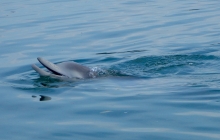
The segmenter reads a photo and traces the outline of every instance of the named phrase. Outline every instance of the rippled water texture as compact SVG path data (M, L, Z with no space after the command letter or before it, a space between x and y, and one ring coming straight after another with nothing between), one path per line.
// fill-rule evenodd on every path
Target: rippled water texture
M19 0L15 1L9 0L0 0L0 77L0 94L1 98L0 107L0 139L17 139L28 140L32 139L65 140L79 139L88 140L110 140L114 139L127 140L163 139L169 140L186 139L195 140L220 139L220 39L220 4L218 0L182 1L177 0L155 1L117 1L113 0L109 1L87 0L80 1L62 0L50 1L46 0L30 1ZM40 77L31 67L31 63L43 68L37 60L36 57L42 57L56 64L67 61L74 61L91 68L99 72L99 77L90 79L71 81L62 81L45 77Z

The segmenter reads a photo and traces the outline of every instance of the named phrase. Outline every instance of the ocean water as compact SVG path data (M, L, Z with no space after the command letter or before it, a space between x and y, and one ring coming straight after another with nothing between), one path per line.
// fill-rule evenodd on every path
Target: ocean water
M169 140L215 140L220 139L220 37L220 3L216 0L185 1L176 0L156 1L148 0L127 0L123 1L109 0L102 1L96 0L91 1L67 0L40 0L36 1L16 0L1 0L0 5L0 94L1 98L0 105L0 140L28 140L33 139L38 140L42 139L53 140L113 140L144 140L148 139ZM40 77L31 67L31 63L43 68L35 58L42 57L54 63L69 61L74 61L99 71L100 75L96 78L74 81L70 82L52 79L47 77Z

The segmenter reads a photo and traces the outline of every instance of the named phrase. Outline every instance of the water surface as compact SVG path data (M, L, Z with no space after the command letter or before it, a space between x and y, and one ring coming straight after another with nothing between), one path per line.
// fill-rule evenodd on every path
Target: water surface
M0 139L85 139L89 140L106 139L124 139L129 140L138 139L165 139L170 140L175 139L220 139L220 86L220 48L219 38L220 34L220 4L217 0L187 1L170 0L166 1L113 1L86 1L71 0L55 1L40 0L36 1L28 1L20 0L14 1L2 0L0 4L0 64L0 85L1 91L0 114ZM92 79L80 80L73 82L61 81L39 76L30 66L34 63L41 67L36 58L41 56L55 63L74 61L103 72L99 77Z

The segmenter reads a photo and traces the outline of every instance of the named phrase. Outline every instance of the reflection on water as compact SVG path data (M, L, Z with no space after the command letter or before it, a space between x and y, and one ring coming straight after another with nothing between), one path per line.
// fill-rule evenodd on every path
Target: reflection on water
M51 97L43 95L39 95L40 97L39 101L47 101L51 100ZM32 94L32 98L37 98L37 96L33 95Z
M46 101L51 100L51 97L46 96L42 95L39 96L41 96L40 101Z

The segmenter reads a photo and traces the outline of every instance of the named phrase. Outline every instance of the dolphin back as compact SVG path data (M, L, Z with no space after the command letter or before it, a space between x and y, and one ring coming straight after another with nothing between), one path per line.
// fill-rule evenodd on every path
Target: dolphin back
M57 64L57 65L61 70L64 75L70 78L76 78L80 79L91 78L90 76L90 72L91 70L87 67L79 64L75 62L65 62L61 63Z

